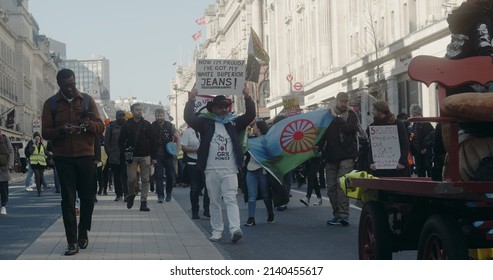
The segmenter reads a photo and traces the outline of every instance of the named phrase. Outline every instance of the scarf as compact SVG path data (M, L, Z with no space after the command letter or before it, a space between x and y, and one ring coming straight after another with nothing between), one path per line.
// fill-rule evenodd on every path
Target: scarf
M225 125L229 123L230 123L234 126L236 126L236 124L234 121L240 116L234 116L233 114L229 113L228 114L224 119L215 114L211 112L206 112L208 113L202 113L198 116L200 117L208 119L221 123ZM247 152L249 148L248 141L247 133L245 128L244 130L240 132L239 137L240 141L242 141L242 144L243 154Z
M225 125L229 123L230 123L234 126L235 126L235 122L233 121L239 116L235 116L230 113L228 113L228 114L224 119L217 115L211 112L206 112L208 113L203 113L198 116L204 118L205 118L221 123Z

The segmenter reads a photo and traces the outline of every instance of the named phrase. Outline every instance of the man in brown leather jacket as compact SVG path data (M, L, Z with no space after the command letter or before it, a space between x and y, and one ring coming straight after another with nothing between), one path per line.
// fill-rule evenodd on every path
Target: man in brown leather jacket
M93 98L78 91L76 85L74 72L69 69L61 69L57 75L57 82L61 90L44 102L42 117L42 135L44 139L52 141L54 158L60 181L62 200L61 204L63 219L68 246L65 255L75 255L80 249L85 249L89 244L87 232L91 229L92 215L94 207L93 197L94 193L93 182L96 170L94 163L94 136L103 132L104 126ZM77 193L80 200L80 221L78 227L75 211Z

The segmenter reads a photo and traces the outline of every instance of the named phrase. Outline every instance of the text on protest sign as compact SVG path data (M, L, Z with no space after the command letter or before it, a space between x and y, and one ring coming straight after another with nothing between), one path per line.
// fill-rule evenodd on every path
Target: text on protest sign
M372 152L373 160L376 165L376 169L396 169L399 162L400 156L400 146L399 139L398 130L396 125L389 125L385 126L370 126L369 130Z
M241 95L244 87L245 81L246 64L244 60L226 60L204 59L198 59L196 66L196 87L199 94L226 95Z
M206 107L208 102L212 101L213 100L213 96L203 95L197 95L195 99L195 102L194 113L203 113L207 112Z

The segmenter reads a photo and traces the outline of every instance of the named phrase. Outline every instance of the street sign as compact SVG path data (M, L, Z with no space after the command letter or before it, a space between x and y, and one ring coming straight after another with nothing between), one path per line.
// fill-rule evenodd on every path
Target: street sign
M41 117L37 116L33 118L32 125L32 131L35 132L37 131L41 131Z
M286 77L286 79L290 84L292 82L293 78L294 77L290 74L289 73Z
M296 82L293 86L293 91L302 91L303 89L303 84L300 82Z

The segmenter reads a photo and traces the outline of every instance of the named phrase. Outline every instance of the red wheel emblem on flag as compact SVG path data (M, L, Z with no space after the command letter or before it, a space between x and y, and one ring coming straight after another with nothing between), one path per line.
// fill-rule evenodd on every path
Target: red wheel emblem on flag
M281 134L280 141L281 146L285 152L292 154L302 153L307 152L312 150L317 136L317 130L314 124L310 120L304 119L300 119L291 122L284 128Z

